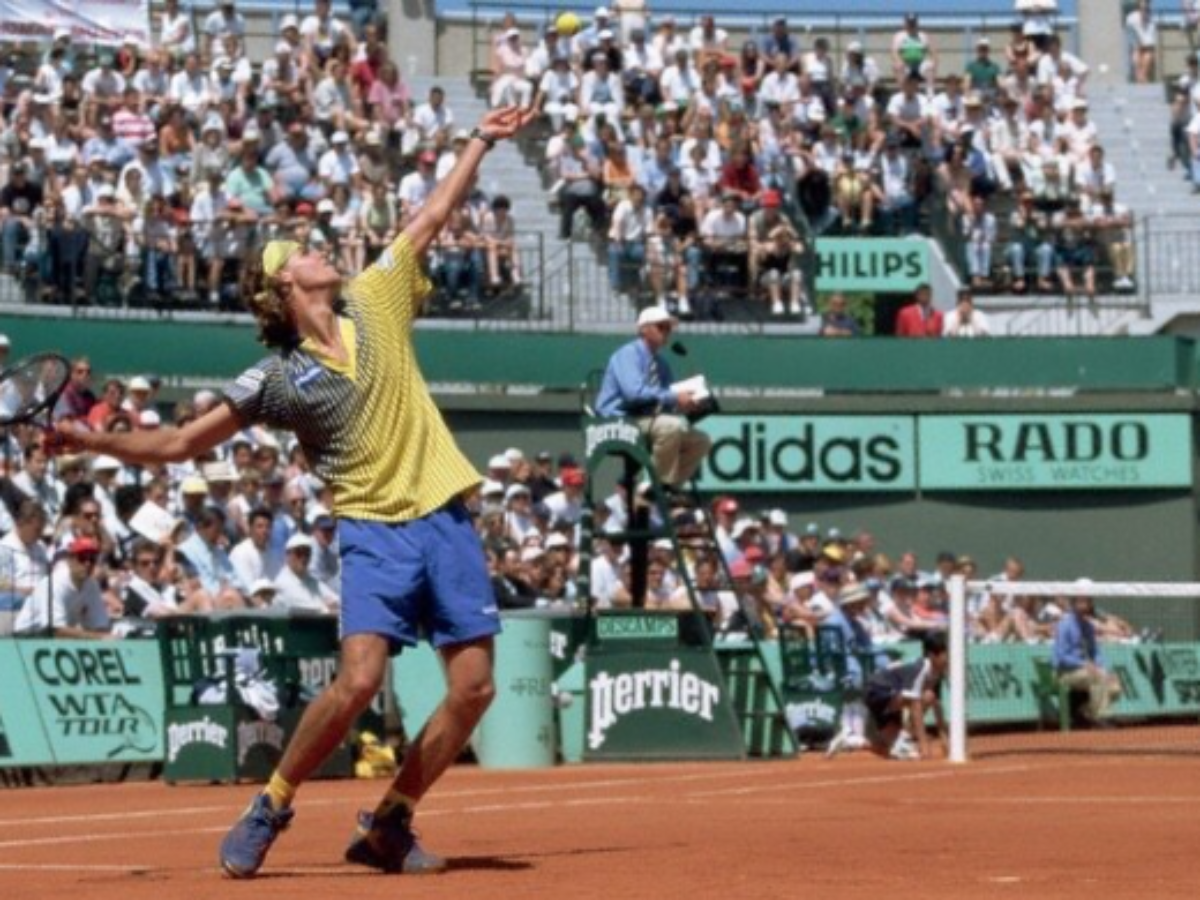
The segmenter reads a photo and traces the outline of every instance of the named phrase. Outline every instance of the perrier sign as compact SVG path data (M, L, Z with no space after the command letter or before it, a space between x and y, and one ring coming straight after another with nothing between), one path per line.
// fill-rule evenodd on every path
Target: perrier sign
M742 738L723 679L711 650L706 647L674 647L669 650L627 649L615 642L592 647L587 660L585 760L639 759L741 759L744 755Z

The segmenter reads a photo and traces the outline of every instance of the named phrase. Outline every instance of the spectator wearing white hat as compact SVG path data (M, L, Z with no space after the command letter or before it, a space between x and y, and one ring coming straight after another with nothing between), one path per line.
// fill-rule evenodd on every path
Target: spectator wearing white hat
M505 532L514 543L522 544L527 536L541 534L532 513L532 502L530 489L524 484L515 483L508 486L504 494L505 512Z
M254 582L251 587L249 605L253 608L267 608L273 605L278 590L273 581L264 578Z
M203 477L193 474L183 478L179 483L178 494L178 503L179 517L187 523L189 532L194 531L205 508L208 500L208 486Z
M658 477L670 488L679 488L690 482L708 452L712 442L706 434L692 427L685 415L699 409L700 401L691 391L673 389L674 377L661 352L670 338L676 321L662 306L651 306L642 311L637 320L638 337L617 350L609 360L595 405L597 414L606 417L631 417L649 440Z
M486 477L490 480L499 483L506 488L510 479L512 468L512 463L506 455L501 453L493 455L488 461L486 471Z
M522 46L520 28L512 27L504 31L503 40L496 46L493 58L493 79L490 95L491 107L517 105L525 107L530 105L533 95L533 86L527 76L529 57L527 50Z
M313 540L304 534L295 534L287 541L284 567L274 581L278 592L274 604L278 608L319 613L335 613L339 606L339 597L311 574L310 568L313 552Z
M118 531L119 523L115 501L115 493L118 482L118 476L124 469L123 464L113 456L101 455L92 459L91 468L93 487L92 493L101 508L101 516L106 530L114 534Z
M600 6L595 9L592 23L586 28L576 34L572 43L572 48L577 60L586 59L594 49L600 45L600 33L611 30L612 24L612 15L608 7Z
M140 375L132 377L127 386L125 398L120 408L129 415L135 426L141 426L142 415L151 408L152 386L146 377Z

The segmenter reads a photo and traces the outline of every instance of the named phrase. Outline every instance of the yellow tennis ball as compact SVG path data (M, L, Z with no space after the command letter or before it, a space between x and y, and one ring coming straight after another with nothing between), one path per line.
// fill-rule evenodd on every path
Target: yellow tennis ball
M578 16L572 12L564 12L556 19L556 26L560 35L567 37L572 36L579 32L581 26L581 22Z

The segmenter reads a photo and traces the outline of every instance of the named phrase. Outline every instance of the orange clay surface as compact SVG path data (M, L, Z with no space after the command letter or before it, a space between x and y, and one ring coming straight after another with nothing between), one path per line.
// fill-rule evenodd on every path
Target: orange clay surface
M422 805L417 820L426 846L450 858L450 872L426 878L386 876L341 863L341 854L359 807L371 807L384 782L310 783L299 793L295 823L276 845L258 880L237 883L222 878L215 863L219 839L255 789L250 786L175 786L154 783L0 790L0 899L169 900L176 898L488 898L621 898L747 898L1090 898L1200 898L1200 728L1172 733L1173 752L1149 753L1116 745L1109 752L1076 753L1057 743L1051 753L1000 745L965 767L940 763L891 763L858 754L827 761L813 754L786 763L597 765L530 772L491 772L463 765L451 771Z

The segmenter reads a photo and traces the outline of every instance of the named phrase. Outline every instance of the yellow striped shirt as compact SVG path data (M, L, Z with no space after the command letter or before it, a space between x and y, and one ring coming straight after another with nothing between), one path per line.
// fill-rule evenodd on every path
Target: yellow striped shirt
M459 449L432 399L417 364L410 332L421 298L431 289L407 236L401 235L377 262L347 284L343 292L345 310L340 322L349 360L343 365L327 358L308 343L261 360L226 387L224 394L245 423L260 423L294 432L315 474L332 487L337 517L397 522L423 517L478 484L481 478Z

